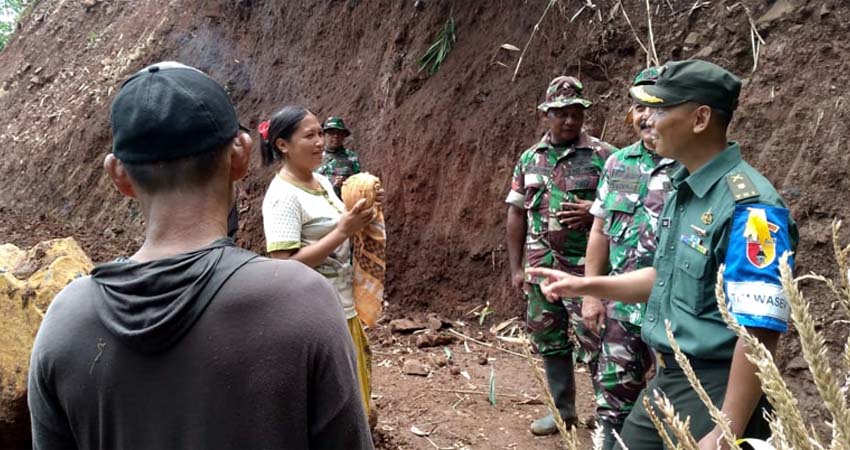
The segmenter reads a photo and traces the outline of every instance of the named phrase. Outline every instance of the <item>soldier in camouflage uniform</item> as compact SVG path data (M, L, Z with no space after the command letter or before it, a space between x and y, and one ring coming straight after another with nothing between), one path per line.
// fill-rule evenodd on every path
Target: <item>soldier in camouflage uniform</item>
M527 326L534 346L543 357L550 390L562 417L568 425L576 423L573 347L569 334L570 324L581 345L575 356L586 361L593 358L592 344L599 339L587 335L581 322L581 299L559 299L551 302L546 299L536 281L524 279L523 259L526 267L555 268L577 274L583 274L588 233L592 218L589 212L605 160L616 149L583 131L584 111L592 103L582 97L583 86L576 78L560 76L554 79L547 90L545 102L538 107L549 130L540 142L523 152L514 171L511 190L508 195L507 244L514 288L523 288L527 302ZM533 422L531 431L538 436L557 432L552 414Z
M341 196L341 186L348 177L361 172L361 168L359 158L356 152L343 146L344 140L351 134L340 117L330 116L323 125L326 143L323 155L323 164L315 171L325 176L331 181L337 196Z
M652 266L655 252L658 218L671 187L669 174L680 166L673 159L659 157L654 151L651 132L646 123L651 109L635 103L628 112L627 123L633 127L641 139L635 143L614 153L606 163L591 212L595 217L588 244L586 270L587 276L624 273ZM646 383L645 373L652 367L652 352L641 339L641 333L645 304L625 303L585 296L583 300L582 313L586 328L600 333L601 342L594 380L598 419L604 430L604 449L609 450L615 445L612 430L620 431L623 423ZM658 69L653 67L641 71L634 79L633 86L654 84L658 76Z

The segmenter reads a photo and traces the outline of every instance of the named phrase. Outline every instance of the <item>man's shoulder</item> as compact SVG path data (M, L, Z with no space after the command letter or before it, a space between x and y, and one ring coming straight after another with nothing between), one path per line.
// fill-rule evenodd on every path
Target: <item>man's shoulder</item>
M238 271L232 276L241 278L254 277L280 277L293 278L288 283L293 285L301 283L309 283L326 279L320 274L306 265L295 260L270 258L265 256L257 256L247 263ZM259 287L273 291L279 291L281 286L267 283Z
M89 275L73 280L58 293L48 307L39 330L38 346L40 354L72 345L76 337L93 329L95 324L99 322L95 308L95 301L100 295L99 288Z
M733 200L737 203L761 203L785 207L784 203L780 195L771 182L759 171L743 160L730 170L724 177L724 183L729 191Z
M87 275L74 279L59 292L49 306L48 310L56 310L65 308L74 309L80 308L80 303L94 295L99 294L97 283L94 282L91 276Z
M518 165L527 165L531 163L536 160L536 157L540 150L548 148L548 144L541 140L521 152L518 159Z
M593 136L589 134L586 134L586 138L587 146L593 150L593 151L601 156L606 159L612 154L618 151L618 149L612 145L606 142L599 138Z
M263 208L267 208L272 206L281 202L292 201L297 202L298 196L298 188L286 181L275 175L270 183L263 200ZM321 174L313 174L317 176L321 176Z
M325 277L306 265L294 260L284 260L258 256L247 263L234 274L228 282L238 292L244 292L252 297L268 298L272 301L283 298L287 301L312 300L316 296L324 296L335 300L333 288Z
M619 149L615 148L607 160L607 165L613 165L624 164L628 162L630 157L639 149L639 144L635 143Z
M312 329L328 325L328 321L338 317L340 323L344 323L344 315L336 290L326 278L311 268L297 261L258 257L247 263L235 273L222 288L218 299L212 303L213 324L223 320L231 321L233 317L238 317L259 327L266 327L279 338L300 334ZM281 319L291 326L281 327Z

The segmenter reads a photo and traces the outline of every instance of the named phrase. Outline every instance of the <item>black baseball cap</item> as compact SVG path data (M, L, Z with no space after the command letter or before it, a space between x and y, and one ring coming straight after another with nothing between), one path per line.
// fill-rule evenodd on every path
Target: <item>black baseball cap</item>
M112 104L111 111L111 123L113 135L113 153L120 161L128 163L141 163L171 160L216 150L235 137L240 128L235 109L228 95L220 84L199 70L177 62L167 61L151 65L136 73L123 83Z
M658 77L654 85L642 85L630 87L630 95L637 103L653 108L674 106L688 102L692 102L711 107L725 112L731 115L737 107L741 88L741 82L739 78L723 68L712 63L700 60L686 60L669 62L660 67Z

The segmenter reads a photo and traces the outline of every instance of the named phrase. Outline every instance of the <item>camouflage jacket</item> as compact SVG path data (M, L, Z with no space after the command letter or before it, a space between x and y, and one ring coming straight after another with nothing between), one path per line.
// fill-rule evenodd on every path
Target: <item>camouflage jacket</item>
M604 219L604 233L608 237L609 259L612 274L620 274L652 266L657 242L658 219L666 199L672 188L670 176L680 165L668 158L661 158L639 142L615 152L607 161L597 192L597 197L590 212L595 216ZM645 304L629 304L613 301L608 304L608 314L614 319L638 325L642 323Z
M573 202L577 200L593 200L605 160L616 149L608 144L581 131L578 141L568 147L557 147L552 145L547 134L540 142L523 152L514 170L511 189L505 202L527 211L527 227L525 253L525 267L548 267L579 274L583 274L588 234L588 230L569 230L558 221L555 214L563 210L561 202Z
M331 181L338 196L343 181L352 175L362 172L359 158L356 152L350 149L344 147L336 150L325 149L323 153L323 162L316 172L325 176ZM342 176L341 183L336 183L336 177Z

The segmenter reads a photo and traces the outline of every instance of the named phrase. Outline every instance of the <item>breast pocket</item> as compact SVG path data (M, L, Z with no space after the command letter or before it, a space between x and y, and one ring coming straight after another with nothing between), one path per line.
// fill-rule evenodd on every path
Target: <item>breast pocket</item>
M714 286L707 286L708 281L715 279L706 272L711 269L708 256L704 255L692 248L688 248L686 244L680 243L675 262L676 268L676 275L672 288L676 302L680 307L698 315L717 302L712 294Z
M609 236L614 243L619 243L628 237L627 231L633 222L634 214L637 208L637 201L628 197L628 195L618 192L609 192L603 201L603 208L607 211L609 215L606 221L604 230L605 234Z
M525 191L524 206L526 210L531 210L540 209L544 206L542 201L546 188L546 182L543 176L536 174L526 174L524 177L524 183Z
M596 191L599 180L599 174L595 167L589 166L591 167L581 167L568 170L561 181L562 187L564 191Z

